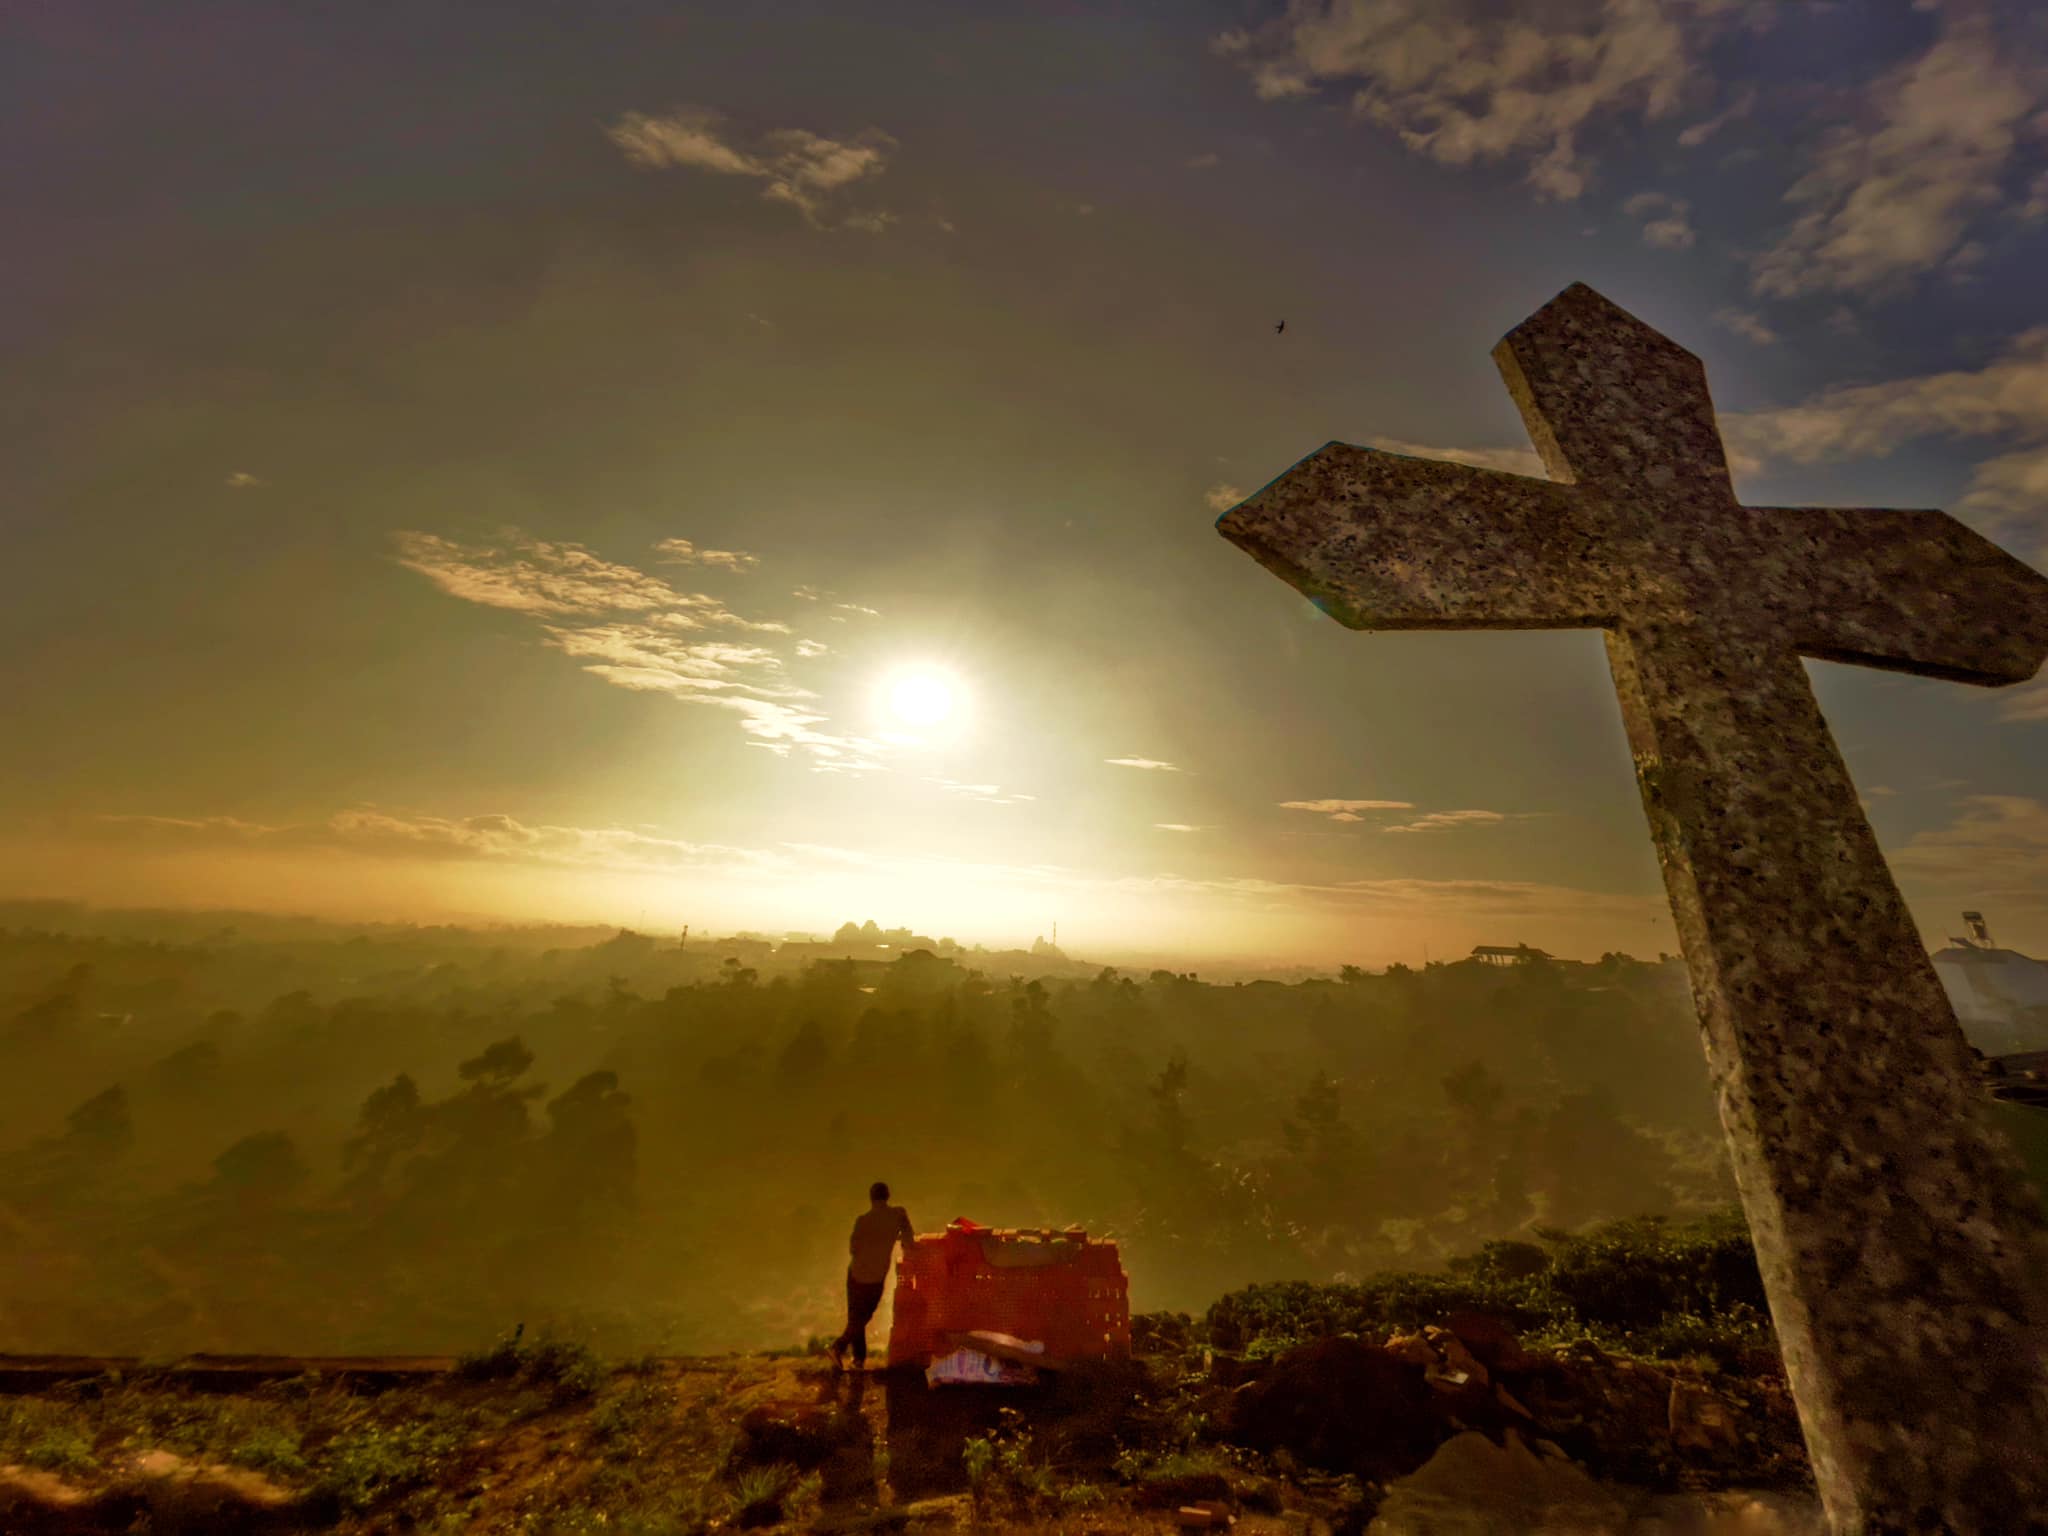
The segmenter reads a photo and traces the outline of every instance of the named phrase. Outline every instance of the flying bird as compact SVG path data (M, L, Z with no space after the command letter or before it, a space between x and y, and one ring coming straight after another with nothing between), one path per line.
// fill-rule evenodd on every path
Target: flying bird
M1276 335L1284 332L1286 321L1285 323L1284 319L1274 326Z

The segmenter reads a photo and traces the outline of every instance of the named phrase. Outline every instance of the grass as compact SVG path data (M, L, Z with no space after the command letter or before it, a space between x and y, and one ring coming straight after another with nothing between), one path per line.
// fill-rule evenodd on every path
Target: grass
M590 1350L581 1344L557 1339L543 1339L530 1344L523 1343L523 1324L485 1350L459 1357L455 1373L460 1379L477 1382L515 1380L548 1388L552 1399L559 1404L593 1397L610 1377L608 1367Z
M283 1479L296 1481L305 1477L310 1469L303 1453L302 1438L298 1432L287 1426L264 1424L257 1426L227 1453L227 1460L234 1464Z
M1500 1318L1539 1346L1589 1338L1613 1350L1664 1359L1702 1357L1729 1366L1776 1348L1753 1250L1739 1211L1730 1210L1685 1223L1647 1217L1607 1224L1580 1234L1544 1233L1542 1242L1496 1241L1438 1273L1389 1272L1349 1286L1295 1282L1252 1286L1223 1297L1209 1309L1200 1331L1210 1344L1257 1359L1281 1353L1309 1340L1337 1335L1378 1336L1437 1323L1458 1310L1478 1310ZM1171 1337L1171 1321L1147 1330L1154 1337Z
M414 1423L378 1424L342 1433L322 1449L315 1492L346 1512L365 1512L393 1495L421 1487L432 1481L437 1467L461 1441L449 1425L431 1421Z

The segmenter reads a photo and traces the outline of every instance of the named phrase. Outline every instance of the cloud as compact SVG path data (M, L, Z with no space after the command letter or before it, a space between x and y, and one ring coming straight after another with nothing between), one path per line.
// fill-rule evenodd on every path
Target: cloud
M803 659L810 659L827 654L830 648L821 642L807 639L798 641L795 650L796 656Z
M884 745L865 737L833 732L811 693L787 679L781 654L763 641L744 642L718 636L721 630L777 638L791 635L788 624L744 616L707 594L679 592L655 576L601 558L579 544L546 542L509 530L495 544L472 546L418 531L394 534L399 563L428 577L441 590L467 601L524 614L539 623L547 645L582 663L585 671L614 686L715 708L734 716L749 743L785 757L798 752L818 771L868 771L879 767ZM797 641L796 655L807 658L823 651L812 642ZM656 549L688 541L668 540Z
M1801 211L1783 237L1752 261L1752 287L1759 294L1786 299L1813 292L1889 291L1953 258L1975 216L2004 199L2003 184L2020 132L2048 100L2048 68L2016 39L2000 39L1986 14L1950 12L1941 37L1923 54L1867 86L1850 121L1825 132L1810 166L1784 196Z
M1372 438L1365 446L1410 457L1429 458L1546 479L1547 473L1538 454L1531 448L1491 448L1473 449L1439 447L1391 438Z
M227 816L183 817L113 815L96 818L107 829L161 841L289 848L322 848L373 855L513 861L577 867L658 870L714 864L758 865L760 857L735 848L662 838L619 827L583 828L524 823L508 815L490 814L456 819L357 807L315 822L261 826Z
M533 614L589 614L620 610L645 612L683 606L686 600L663 581L632 568L604 561L578 544L531 540L514 533L501 545L466 547L439 536L418 531L401 531L393 535L399 563L422 574L448 594L473 602Z
M2036 222L2048 218L2048 171L2044 171L2034 177L2029 186L2026 200L2013 209L2014 216L2024 222Z
M1170 772L1178 772L1182 771L1178 766L1170 762L1140 757L1127 757L1103 760L1108 764L1142 770Z
M2006 692L2002 697L2000 719L2009 722L2048 721L2048 681Z
M1687 249L1696 242L1696 234L1688 220L1690 202L1653 190L1635 195L1624 204L1623 211L1628 217L1646 219L1641 233L1646 244L1662 249Z
M659 541L653 546L664 564L694 565L744 572L759 564L759 556L744 552L697 548L690 540L682 538L668 538Z
M1510 818L1502 813L1478 809L1469 809L1427 814L1410 823L1385 827L1386 832L1417 832L1447 829L1466 826L1497 824Z
M2040 906L2048 902L2048 804L2030 796L1976 795L1963 798L1959 815L1949 826L1917 832L1889 861L1901 878L1959 891L1973 901Z
M1193 170L1205 170L1217 168L1221 163L1221 156L1212 152L1206 152L1189 157L1184 163L1186 168Z
M1729 123L1747 117L1753 109L1757 98L1757 91L1752 87L1745 90L1720 113L1711 118L1687 127L1677 135L1677 143L1682 148L1691 149L1703 144Z
M1279 802L1279 808L1323 815L1336 822L1353 823L1363 821L1362 812L1377 810L1411 810L1415 808L1412 803L1387 800L1341 799L1320 799L1299 801Z
M812 227L832 228L828 215L846 188L883 173L896 141L872 128L846 140L836 140L801 129L780 129L763 134L757 148L747 149L734 142L715 111L686 106L661 117L629 111L605 131L631 163L652 169L679 167L761 180L763 198L795 207ZM837 227L877 233L895 220L893 213L858 209L841 217Z
M1733 454L1753 466L1773 459L1802 464L1885 457L1914 439L1930 437L1953 439L2015 438L2016 447L1980 462L1957 510L1977 516L1992 526L2024 524L2048 508L2048 325L2014 335L2000 355L1977 370L1949 370L1880 383L1831 387L1798 406L1724 416L1721 421Z
M1719 310L1714 317L1716 323L1758 345L1770 345L1778 340L1777 334L1756 312L1744 311L1730 307Z
M956 797L991 804L1008 804L1032 802L1037 798L1029 794L1015 793L1004 793L1001 786L993 784L969 784L941 778L927 778L923 781L935 786Z
M268 483L249 472L241 471L234 471L227 476L224 483L228 488L239 489L249 489L263 487Z
M1208 829L1204 827L1189 824L1173 823L1153 823L1155 829L1178 833L1193 833Z
M1210 487L1204 498L1208 507L1219 514L1227 511L1244 500L1246 493L1235 485L1227 482L1219 482Z
M1580 139L1608 119L1656 121L1676 112L1695 73L1694 57L1706 40L1740 11L1723 0L1616 0L1517 9L1507 16L1467 0L1291 0L1285 16L1253 32L1237 29L1213 38L1210 50L1244 67L1260 100L1280 100L1313 94L1326 84L1350 85L1354 114L1395 135L1413 152L1454 167L1505 161L1522 165L1527 182L1544 198L1572 200L1584 193L1594 166Z

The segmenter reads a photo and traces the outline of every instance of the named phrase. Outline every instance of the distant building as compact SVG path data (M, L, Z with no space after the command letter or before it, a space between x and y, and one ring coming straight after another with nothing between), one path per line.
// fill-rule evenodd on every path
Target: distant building
M2048 964L2019 952L1996 946L1981 912L1965 912L1965 936L1953 938L1931 957L1969 1043L1989 1056L2048 1049Z
M1496 946L1482 945L1474 947L1469 958L1473 961L1491 965L1515 965L1554 960L1547 952L1522 944L1514 946Z

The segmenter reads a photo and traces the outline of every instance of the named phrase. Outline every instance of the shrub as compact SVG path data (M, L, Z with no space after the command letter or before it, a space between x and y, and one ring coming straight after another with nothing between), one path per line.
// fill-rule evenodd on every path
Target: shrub
M549 1387L557 1403L592 1397L603 1385L608 1373L602 1361L584 1345L562 1340L543 1340L530 1345L522 1343L522 1325L486 1350L458 1357L455 1375L467 1381L516 1380Z
M1739 1213L1729 1212L1679 1226L1654 1217L1612 1223L1560 1241L1547 1276L1548 1286L1583 1324L1630 1330L1649 1330L1670 1316L1712 1319L1738 1306L1759 1314L1767 1306L1753 1248Z
M1496 1241L1451 1264L1447 1274L1390 1271L1351 1285L1259 1284L1225 1296L1212 1306L1205 1321L1211 1343L1258 1358L1283 1353L1301 1342L1338 1335L1365 1336L1441 1322L1453 1312L1474 1309L1500 1318L1521 1333L1559 1340L1591 1335L1661 1358L1703 1354L1730 1363L1774 1345L1753 1247L1739 1211L1730 1209L1688 1223L1648 1217L1609 1223L1579 1234L1544 1233L1545 1245L1517 1241Z

